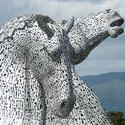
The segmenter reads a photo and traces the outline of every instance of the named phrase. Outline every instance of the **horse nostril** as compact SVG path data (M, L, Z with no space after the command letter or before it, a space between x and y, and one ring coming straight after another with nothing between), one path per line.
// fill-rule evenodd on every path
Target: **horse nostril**
M66 99L62 101L60 105L60 110L68 112L68 110L72 110L73 106L74 106L75 100L67 99Z
M112 27L117 26L121 26L124 22L124 20L125 19L122 18L118 19L114 21L109 25Z
M65 105L64 101L61 105L61 107L64 107Z
M62 118L66 118L72 110L73 109L73 105L71 101L72 100L66 99L64 99L61 103L60 105L59 114L56 115Z
M67 106L67 101L65 100L61 103L60 107L61 109L65 109Z

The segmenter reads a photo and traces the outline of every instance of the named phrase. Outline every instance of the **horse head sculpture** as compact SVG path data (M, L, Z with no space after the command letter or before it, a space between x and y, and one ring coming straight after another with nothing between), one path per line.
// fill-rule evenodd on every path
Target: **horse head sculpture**
M74 52L72 54L72 60L74 64L77 64L83 61L88 55L91 51L93 49L100 43L105 39L110 36L113 37L113 38L118 36L123 33L123 28L119 26L121 26L123 24L124 20L116 11L109 9L104 11L103 11L96 14L92 14L85 18L78 18L75 20L74 25L69 33L69 38Z
M31 85L36 84L36 85L41 84L38 86L36 86L36 91L38 98L40 102L36 101L36 105L41 113L36 117L40 117L42 124L45 122L41 119L45 119L46 108L45 99L46 96L49 97L51 96L52 100L51 105L51 109L53 110L54 114L62 118L68 116L72 109L74 105L75 101L75 97L73 93L71 68L73 66L68 62L70 62L69 49L65 39L63 40L65 32L61 29L55 27L54 33L49 31L53 31L47 26L47 19L50 24L54 22L48 17L37 15L24 15L26 16L19 17L11 21L7 24L1 28L1 55L4 59L4 64L2 59L1 61L2 69L8 79L1 73L1 80L3 79L1 85L6 83L6 90L10 89L9 87L15 88L14 90L6 91L6 95L7 93L14 101L17 97L22 104L22 108L21 106L22 113L26 114L27 110L33 117L35 117L32 111L32 107L35 105L31 97L34 87ZM54 80L49 84L44 81L48 79L52 76ZM10 111L5 114L8 119L10 116ZM27 120L29 116L25 115L24 117L22 114L22 122L25 116ZM11 68L11 76L8 70ZM8 100L5 100L7 104ZM10 106L15 104L14 102ZM53 35L51 38L51 33ZM14 79L11 81L12 77ZM22 86L22 88L17 88ZM15 113L16 111L18 109L15 109ZM2 67L7 66L4 68ZM34 79L34 81L31 80Z
M107 10L96 14L91 15L85 18L73 18L69 21L62 21L62 23L57 23L49 17L41 15L33 14L26 15L16 18L2 26L0 30L0 85L1 89L0 96L0 124L5 125L35 125L61 125L74 125L78 124L80 125L84 124L89 125L96 124L103 125L101 124L109 125L109 123L103 109L98 101L98 98L94 94L76 75L74 70L74 66L79 63L83 61L88 55L92 49L93 49L106 38L109 36L116 37L121 34L124 30L120 27L124 21L122 17L115 11L111 10Z

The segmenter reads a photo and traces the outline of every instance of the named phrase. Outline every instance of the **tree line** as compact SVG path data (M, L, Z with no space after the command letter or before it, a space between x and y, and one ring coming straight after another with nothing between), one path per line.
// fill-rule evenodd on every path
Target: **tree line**
M110 120L111 124L114 125L125 125L125 118L123 112L118 112L111 111L107 112L107 115Z

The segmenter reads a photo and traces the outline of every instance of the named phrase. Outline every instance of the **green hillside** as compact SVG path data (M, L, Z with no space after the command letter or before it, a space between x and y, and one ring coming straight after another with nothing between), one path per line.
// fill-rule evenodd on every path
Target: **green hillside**
M86 82L86 85L87 83L89 87L93 90L100 100L100 101L105 109L108 111L119 111L124 112L125 115L125 72L118 72L116 73L109 73L93 76L87 76L81 77L82 80Z

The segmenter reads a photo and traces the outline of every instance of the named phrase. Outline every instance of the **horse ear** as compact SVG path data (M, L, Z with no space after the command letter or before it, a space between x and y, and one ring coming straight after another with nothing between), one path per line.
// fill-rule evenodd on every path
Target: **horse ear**
M67 33L70 31L74 24L74 20L75 20L73 16L70 20L65 23L64 28Z
M36 15L36 19L38 23L38 25L41 29L42 30L46 33L49 39L54 35L54 31L48 26L48 23L55 24L55 21L50 18L50 17L42 15Z

